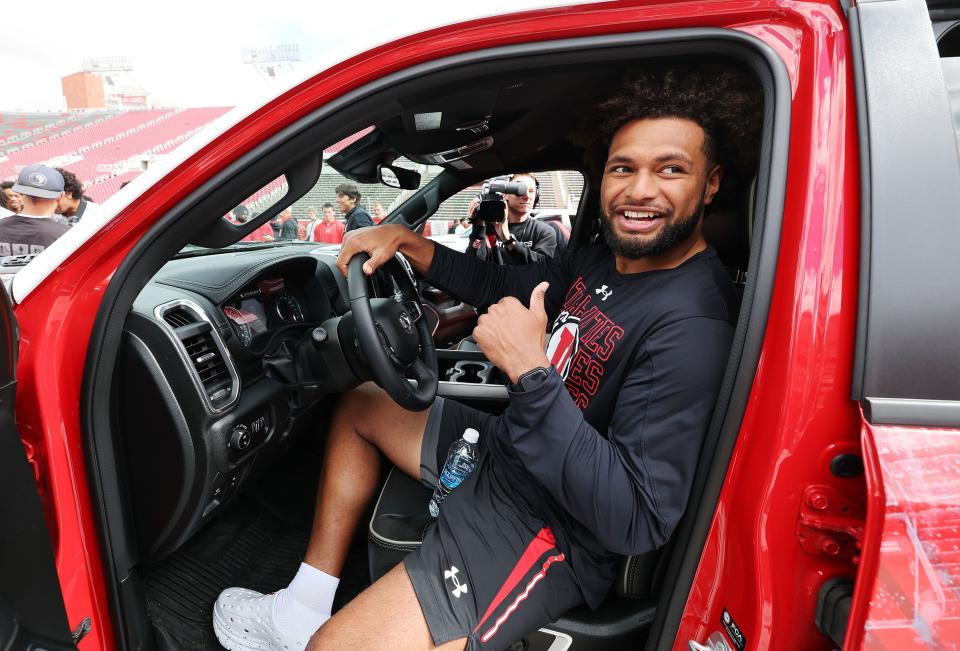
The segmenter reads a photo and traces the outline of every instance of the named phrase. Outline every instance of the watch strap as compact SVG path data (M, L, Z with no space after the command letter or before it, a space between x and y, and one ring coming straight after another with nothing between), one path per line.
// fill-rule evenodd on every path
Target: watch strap
M519 376L516 383L511 384L510 389L515 392L525 392L533 390L542 384L550 376L550 369L546 367L541 366L529 370Z

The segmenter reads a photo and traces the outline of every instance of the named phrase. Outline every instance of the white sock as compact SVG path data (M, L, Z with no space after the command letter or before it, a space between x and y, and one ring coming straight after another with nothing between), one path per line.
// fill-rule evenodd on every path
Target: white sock
M288 587L288 591L300 601L314 610L331 614L334 596L341 579L330 575L306 563L301 563L300 568Z
M323 613L316 611L302 603L290 593L289 589L284 589L276 592L273 607L273 620L277 628L295 639L309 640L313 633L325 623L330 617L330 613Z
M285 590L278 591L273 610L274 619L277 626L299 637L308 637L330 618L334 596L340 579L302 562L297 574Z

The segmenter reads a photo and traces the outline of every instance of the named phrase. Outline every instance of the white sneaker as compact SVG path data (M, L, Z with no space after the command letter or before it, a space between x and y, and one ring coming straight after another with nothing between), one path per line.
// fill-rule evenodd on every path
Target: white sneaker
M223 647L231 651L303 651L310 639L309 635L299 638L278 628L275 622L274 609L278 593L265 595L249 589L233 587L223 591L215 602L213 613L213 627L217 638Z

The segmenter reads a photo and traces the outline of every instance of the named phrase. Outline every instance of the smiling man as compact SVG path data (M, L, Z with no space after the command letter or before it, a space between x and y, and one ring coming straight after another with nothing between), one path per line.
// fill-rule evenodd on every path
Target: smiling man
M353 230L375 225L370 216L359 202L361 197L360 189L354 183L341 183L335 189L335 199L338 206L344 215L345 225L345 231L349 232Z
M343 398L332 421L311 539L303 564L289 587L270 596L232 587L219 596L214 612L214 629L228 649L300 648L319 626L308 648L502 649L582 602L596 608L612 585L619 556L646 553L666 544L685 509L699 450L710 419L734 331L738 303L730 279L702 233L703 210L718 193L724 164L741 150L752 153L760 120L758 95L749 79L732 70L712 66L652 71L628 83L598 109L606 153L600 193L603 239L537 265L499 266L438 246L400 226L388 225L346 236L337 265L344 271L351 256L363 250L372 256L363 269L369 274L399 251L430 281L473 305L491 305L473 333L483 353L509 377L509 408L499 417L439 398L427 412L405 412L379 389L366 384ZM376 491L381 453L406 473L434 487L448 449L467 426L480 430L480 461L470 476L443 502L437 522L427 529L422 546L328 621L330 607L353 532Z

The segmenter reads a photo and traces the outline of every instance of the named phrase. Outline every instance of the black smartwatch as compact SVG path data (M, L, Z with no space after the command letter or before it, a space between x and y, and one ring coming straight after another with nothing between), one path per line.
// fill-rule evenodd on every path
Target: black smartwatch
M530 391L540 386L550 376L550 368L540 366L527 371L520 376L516 383L512 383L509 388L514 392L525 392Z
M510 235L508 239L504 241L504 246L510 249L517 243L517 239L512 235Z

